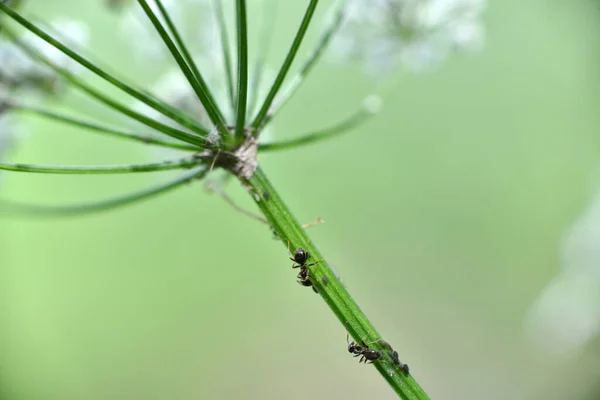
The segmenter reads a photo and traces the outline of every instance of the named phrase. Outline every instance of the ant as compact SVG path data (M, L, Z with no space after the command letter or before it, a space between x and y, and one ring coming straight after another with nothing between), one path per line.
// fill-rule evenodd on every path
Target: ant
M313 263L307 264L308 259L311 257L310 253L306 251L301 247L298 247L295 252L293 259L291 256L290 258L295 264L291 268L300 268L300 271L297 276L299 284L306 287L311 287L315 293L318 293L317 289L315 288L313 284L310 280L310 273L308 269L309 265L310 266L316 265L319 261ZM289 248L289 242L288 245L288 253L290 253Z
M355 357L362 356L358 363L364 362L366 365L368 361L372 362L379 359L382 355L381 351L369 349L368 345L374 343L378 342L379 340L366 344L364 340L366 339L368 335L366 336L360 341L361 345L359 345L353 341L349 343L349 336L347 331L348 352L352 353Z
M389 353L394 365L398 366L404 373L408 375L409 373L409 368L407 364L402 364L404 363L400 362L399 357L397 351L393 351L393 353L390 351Z

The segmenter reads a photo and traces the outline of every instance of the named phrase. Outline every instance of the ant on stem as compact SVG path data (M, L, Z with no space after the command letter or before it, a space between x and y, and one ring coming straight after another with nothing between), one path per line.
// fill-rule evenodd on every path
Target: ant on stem
M369 349L369 345L380 341L380 339L367 344L365 340L369 335L365 336L360 342L360 345L353 341L349 343L349 335L347 331L348 352L352 353L354 357L362 356L358 363L364 362L366 365L368 360L370 363L382 357L382 353L381 351Z
M311 256L309 252L304 250L302 247L298 247L295 252L293 257L291 257L291 253L289 247L289 241L288 244L288 252L291 260L295 263L291 268L300 268L300 271L297 276L299 284L306 287L312 287L314 292L318 293L312 282L310 280L310 273L308 267L315 265L320 261L318 261L308 264L307 262Z

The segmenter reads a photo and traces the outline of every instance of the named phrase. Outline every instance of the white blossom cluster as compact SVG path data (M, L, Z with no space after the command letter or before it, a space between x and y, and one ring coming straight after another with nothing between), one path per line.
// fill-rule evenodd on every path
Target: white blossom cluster
M387 72L397 65L402 65L413 71L418 71L437 65L455 50L478 50L483 47L484 35L481 17L486 5L486 0L349 0L344 21L339 33L334 40L334 49L338 56L345 60L353 59L364 61L369 72L375 74Z
M526 332L530 340L543 350L559 356L573 356L585 347L588 342L600 333L600 194L599 192L584 212L568 231L562 242L562 269L553 281L549 283L532 305L526 320Z

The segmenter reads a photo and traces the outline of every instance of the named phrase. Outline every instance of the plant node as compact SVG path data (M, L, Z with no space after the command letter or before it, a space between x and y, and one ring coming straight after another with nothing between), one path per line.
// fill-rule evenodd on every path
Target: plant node
M252 179L258 165L257 160L258 140L250 135L246 135L245 140L237 147L229 151L218 149L206 150L197 154L197 157L202 159L208 164L212 166L211 169L216 168L222 168L230 172L243 181Z

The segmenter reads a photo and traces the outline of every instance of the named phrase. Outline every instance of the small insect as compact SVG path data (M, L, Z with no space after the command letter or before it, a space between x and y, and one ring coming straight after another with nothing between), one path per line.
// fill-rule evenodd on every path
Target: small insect
M302 247L298 247L295 252L293 258L291 256L290 259L295 263L291 268L300 268L300 271L297 276L299 284L306 287L311 287L315 293L318 293L317 289L315 288L313 284L310 280L310 273L308 267L315 265L320 261L318 261L308 264L307 262L311 256L309 252L305 251ZM289 244L288 246L288 253L289 251Z
M401 370L402 369L404 373L408 375L410 372L408 364L402 364Z
M403 364L399 359L399 357L397 351L393 351L393 354L391 351L388 353L392 359L394 365L398 366L404 373L408 375L409 373L409 368L407 364Z
M399 357L397 351L393 351L393 352L390 351L389 353L391 358L392 358L393 363L397 366L401 365L400 364Z
M376 343L377 341L372 342L366 345L365 341L366 337L360 340L360 345L353 341L349 343L349 336L347 332L348 352L352 353L354 357L361 356L359 363L364 362L366 365L368 361L372 362L379 359L382 355L381 351L369 349L369 344Z
M298 247L295 252L293 258L291 257L289 259L300 265L296 266L292 266L295 268L300 267L307 267L315 264L315 263L308 265L306 265L306 263L311 256L310 254L301 247ZM289 247L288 250L289 252Z

